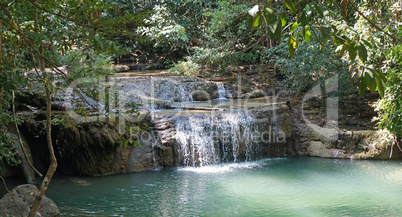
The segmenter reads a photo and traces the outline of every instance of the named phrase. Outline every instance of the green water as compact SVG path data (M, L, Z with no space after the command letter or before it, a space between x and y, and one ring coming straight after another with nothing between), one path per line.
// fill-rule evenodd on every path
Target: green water
M309 158L278 158L246 163L232 164L227 164L198 168L181 168L120 175L104 177L84 178L55 178L50 185L47 195L57 203L62 214L68 216L402 216L402 161L362 161Z

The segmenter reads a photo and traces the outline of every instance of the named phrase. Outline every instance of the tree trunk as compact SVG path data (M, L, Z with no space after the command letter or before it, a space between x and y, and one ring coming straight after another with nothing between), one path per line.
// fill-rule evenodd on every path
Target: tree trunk
M3 35L1 34L3 34L2 29L2 22L0 19L0 65L2 62L3 57L3 53L2 44L3 44L2 39Z
M48 145L50 164L48 170L44 178L38 194L34 202L31 207L30 214L29 212L28 217L35 217L36 213L38 210L41 200L42 199L55 172L57 167L57 161L54 152L51 136L51 96L50 85L51 85L49 80L48 79L44 85L46 90L46 102L47 106L46 121L47 144Z

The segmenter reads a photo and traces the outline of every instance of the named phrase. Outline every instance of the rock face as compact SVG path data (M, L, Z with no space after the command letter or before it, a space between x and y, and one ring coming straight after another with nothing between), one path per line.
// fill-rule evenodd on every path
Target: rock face
M58 163L58 172L69 175L73 174L94 176L121 173L125 173L149 170L159 168L168 168L178 166L197 166L225 162L234 162L259 159L265 157L273 157L289 155L288 151L293 144L291 139L292 133L289 110L286 105L280 105L276 107L259 107L242 110L231 110L225 109L218 111L168 110L155 112L152 118L148 116L141 120L151 127L135 136L137 143L136 147L129 145L125 146L120 144L121 136L118 131L118 126L114 123L97 122L79 123L72 126L57 125L53 126L53 142ZM36 164L43 164L46 169L47 158L46 145L37 145L42 142L40 134L35 136L35 132L40 132L38 122L32 121L25 128L24 133L29 136L31 143L31 149L38 151L37 155L43 155L36 159ZM139 126L144 123L135 123Z
M0 217L17 216L21 216L16 206L18 206L23 216L27 216L30 210L30 207L33 203L39 191L34 185L27 184L23 185L19 185L11 191L12 197L8 193L0 200ZM57 205L50 199L44 196L41 201L40 206L37 213L37 216L46 217L56 217L60 215Z
M390 134L386 131L372 130L348 131L331 131L332 135L327 137L320 134L313 127L309 126L307 132L307 144L306 155L311 156L333 158L343 158L366 159L397 159L402 157L402 153L395 146L391 156L391 146L389 142L392 138Z
M114 104L107 110L100 106L98 112L94 109L88 112L89 116L81 116L86 122L73 121L66 125L60 124L52 126L52 138L59 167L57 172L68 175L74 174L94 176L121 173L125 173L180 166L200 166L217 163L255 160L260 158L299 155L336 158L364 158L387 159L390 154L390 146L383 142L382 134L376 131L341 132L323 128L321 125L305 124L298 128L294 117L301 117L301 114L295 115L293 106L289 100L286 104L273 101L261 103L261 99L248 99L263 96L264 100L275 96L268 97L268 92L249 88L238 88L233 85L216 83L197 78L139 77L135 78L112 78L108 84L110 93L115 93ZM22 130L28 141L34 158L34 164L41 172L45 172L49 163L45 135L41 134L44 128L43 120L45 116L41 113L34 110L36 116L33 121L26 120ZM118 120L98 121L96 114L114 113L118 107L127 112L139 105L138 109L145 113L136 119L132 114L125 124L125 132L121 133L122 129ZM136 145L122 145L132 133L132 127L136 128L145 126L149 127L135 133L134 140ZM306 107L315 108L321 106L319 102L312 101L307 103ZM58 106L63 107L66 99L58 96ZM101 105L105 102L100 96L94 103ZM395 151L392 157L398 157L399 152Z

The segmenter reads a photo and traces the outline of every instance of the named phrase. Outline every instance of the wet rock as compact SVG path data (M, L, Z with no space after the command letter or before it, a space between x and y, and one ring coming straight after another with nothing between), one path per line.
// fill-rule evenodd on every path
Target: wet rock
M12 197L7 193L0 201L0 217L16 216L20 216L17 206L18 206L23 216L27 216L30 210L30 208L39 192L38 188L36 186L28 184L20 185L15 188L10 192ZM44 196L41 201L38 211L36 215L43 217L57 217L61 215L56 204L52 200L45 196Z
M215 83L202 81L198 81L194 82L185 84L185 88L189 91L192 96L193 101L205 101L214 99L218 97L217 91L217 87Z

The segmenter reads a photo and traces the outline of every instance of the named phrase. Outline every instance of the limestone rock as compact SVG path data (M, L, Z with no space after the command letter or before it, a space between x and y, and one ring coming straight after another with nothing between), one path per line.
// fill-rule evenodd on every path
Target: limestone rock
M15 200L15 204L12 198L8 192L0 201L0 217L17 216L21 216L16 206L17 204L23 215L23 216L27 216L30 210L30 207L33 203L39 191L37 187L33 185L30 184L20 185L15 188L10 192ZM56 204L50 199L44 196L41 201L40 206L37 213L37 216L46 217L56 217L61 215Z

